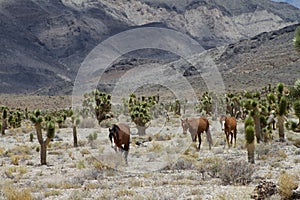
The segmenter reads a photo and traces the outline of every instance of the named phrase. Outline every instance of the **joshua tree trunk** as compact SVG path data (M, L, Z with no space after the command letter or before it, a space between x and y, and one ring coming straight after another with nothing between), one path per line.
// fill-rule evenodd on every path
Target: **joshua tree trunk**
M2 120L1 133L3 135L5 135L5 131L7 127L7 123L6 119L4 119Z
M137 124L138 134L140 136L142 136L146 134L146 131L147 127L145 126L138 126Z
M278 122L279 136L279 140L280 142L284 142L285 140L284 125L285 117L283 116L278 116Z
M256 137L257 141L257 143L260 143L262 136L262 132L261 128L260 119L258 115L254 115L253 118L254 118L255 132Z
M248 162L253 164L255 163L254 158L254 152L255 148L254 141L253 142L249 144L249 143L246 144L247 148L248 156Z
M77 136L77 129L76 125L73 125L73 137L74 147L78 147Z
M47 147L51 140L51 138L47 138L44 142L42 135L42 128L41 123L37 123L35 126L37 134L37 137L41 148L40 157L41 161L41 165L45 165L47 164L46 160L47 156Z
M47 152L46 154L47 150L47 147L45 143L43 142L41 145L40 160L41 158L41 165L46 165L47 163L46 164L46 160Z

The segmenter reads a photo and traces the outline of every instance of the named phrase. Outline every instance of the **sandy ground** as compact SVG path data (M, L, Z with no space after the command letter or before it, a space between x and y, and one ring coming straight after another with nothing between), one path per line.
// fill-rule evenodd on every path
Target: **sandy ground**
M300 150L293 143L299 134L287 132L287 142L283 143L273 142L266 144L256 145L256 163L248 166L254 171L250 182L244 185L237 183L224 183L221 177L223 165L236 161L247 162L247 152L244 146L243 124L239 122L237 146L233 148L224 147L224 135L221 131L218 122L210 120L211 124L211 130L214 143L213 150L209 150L204 133L200 153L195 148L195 144L191 143L190 135L183 135L178 118L173 118L164 126L163 119L156 119L147 130L147 135L143 137L136 136L136 131L132 123L131 147L128 159L128 165L126 166L122 155L112 149L108 136L108 129L97 126L93 128L78 128L79 148L73 148L72 128L64 128L56 131L57 138L49 145L47 157L48 166L40 166L40 154L36 150L39 145L36 139L35 131L30 122L25 122L20 129L8 130L5 136L1 136L0 145L0 159L1 187L0 199L7 199L9 194L17 193L31 196L35 199L249 199L256 185L262 180L272 181L277 184L281 173L286 172L296 177L299 183L300 165ZM212 164L216 165L216 175L212 175ZM34 133L34 142L29 141L30 133ZM281 199L278 194L271 199ZM136 141L144 143L136 146ZM275 139L278 135L274 133ZM238 171L240 166L236 166Z

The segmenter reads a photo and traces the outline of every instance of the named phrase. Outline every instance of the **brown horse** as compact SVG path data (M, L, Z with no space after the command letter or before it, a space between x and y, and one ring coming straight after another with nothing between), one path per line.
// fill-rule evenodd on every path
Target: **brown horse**
M109 138L112 144L112 139L114 140L115 146L114 148L116 152L117 150L117 148L123 152L124 150L125 157L125 161L127 165L127 159L129 150L130 138L130 128L127 124L121 123L117 124L113 124L111 129L110 127L109 130Z
M201 118L191 118L181 119L181 123L183 130L183 134L187 134L187 131L188 129L191 134L192 140L194 142L196 142L198 135L199 144L198 148L200 151L201 141L201 132L202 134L205 130L207 136L207 140L209 144L209 148L210 150L213 143L209 127L209 123L207 119L203 117L199 117Z
M223 130L225 131L226 139L228 146L229 147L231 147L233 138L234 137L235 142L234 146L236 146L236 142L237 126L237 122L235 117L227 117L223 115L220 118L221 128L222 126L222 132ZM229 136L231 136L230 143L229 142ZM225 142L224 149L226 144Z

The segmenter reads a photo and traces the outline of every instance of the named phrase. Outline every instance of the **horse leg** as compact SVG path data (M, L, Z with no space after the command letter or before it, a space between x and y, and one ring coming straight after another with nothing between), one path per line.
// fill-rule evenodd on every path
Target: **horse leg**
M209 128L206 132L207 140L209 144L209 150L211 150L211 145L212 147L213 143L211 135Z
M237 129L235 129L234 132L234 143L235 141L234 147L236 147L236 139L237 133Z
M127 156L128 158L129 148L129 141L127 145L126 143L124 146L124 156L126 165L128 165Z
M231 136L230 141L230 143L232 147L233 141L233 132L230 132L230 138Z
M201 140L201 133L198 133L198 137L199 143L198 149L200 152Z
M225 132L226 136L226 140L229 148L230 148L229 139L229 134L231 133ZM225 142L225 144L226 144L226 143ZM224 147L225 147L225 146L224 145Z

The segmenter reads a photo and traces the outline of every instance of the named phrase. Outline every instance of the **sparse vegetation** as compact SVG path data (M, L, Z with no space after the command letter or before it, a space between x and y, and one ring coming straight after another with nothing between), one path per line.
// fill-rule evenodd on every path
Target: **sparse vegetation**
M228 185L228 184L239 185L245 185L249 184L252 180L252 174L253 174L255 170L253 166L252 166L246 162L242 161L234 161L232 162L224 163L223 168L222 168L220 173L220 177L223 183L223 184Z
M4 195L7 200L32 200L34 199L31 193L30 189L17 189L11 185L7 185L9 186L5 186L2 191L3 191Z
M47 147L51 141L54 137L55 133L55 123L53 120L51 115L45 115L43 118L41 111L38 109L36 109L30 117L30 119L35 126L37 136L41 149L40 153L41 163L42 165L46 165L47 164L46 159L47 151ZM46 130L47 134L46 133L46 138L44 141L42 131L43 127L43 125Z
M294 41L294 45L297 51L300 51L300 27L298 27L295 32Z
M289 174L284 172L279 177L279 181L278 179L279 185L279 194L281 195L282 199L291 199L293 192L293 190L297 189L298 185L298 181L296 176L294 175Z
M151 114L150 110L157 102L156 96L152 96L148 97L142 96L141 98L137 98L135 94L131 94L128 101L128 106L130 114L131 120L135 123L138 130L138 135L144 135L146 134L146 130L150 124L148 123L150 122L152 117Z

